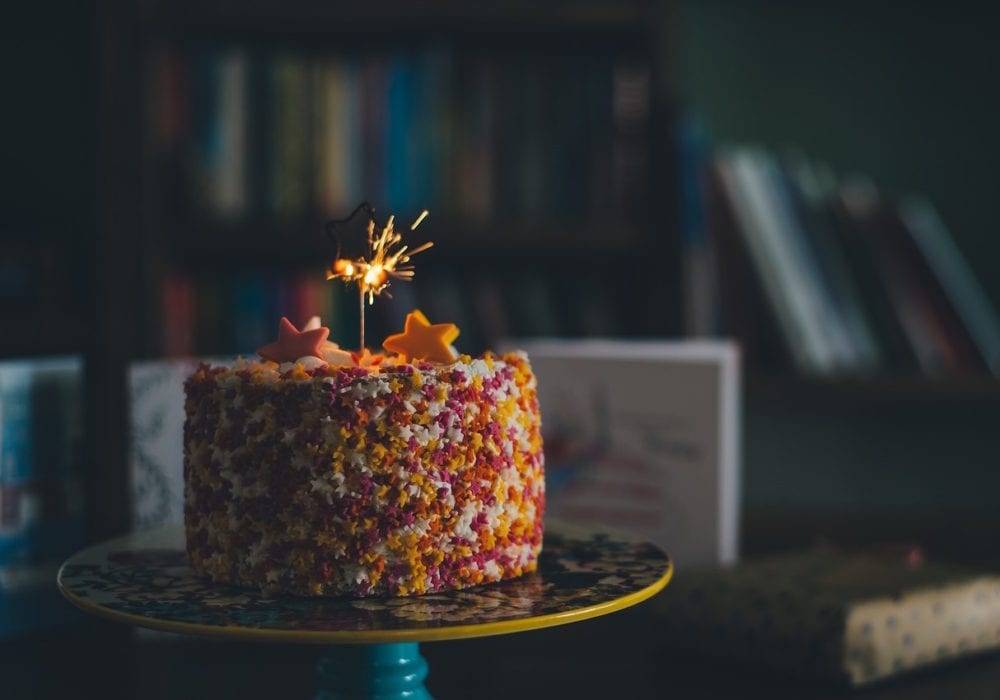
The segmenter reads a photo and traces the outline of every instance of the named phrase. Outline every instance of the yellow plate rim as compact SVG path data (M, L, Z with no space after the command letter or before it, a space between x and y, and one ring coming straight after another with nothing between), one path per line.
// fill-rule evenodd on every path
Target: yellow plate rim
M673 564L669 559L663 575L649 586L612 600L567 611L517 619L434 628L390 630L276 630L224 625L207 625L159 619L113 610L76 595L63 584L63 564L57 578L58 589L67 600L82 611L110 620L161 631L209 637L217 637L243 641L261 641L312 644L367 644L456 640L522 632L567 624L597 617L629 608L648 599L663 589L672 580Z

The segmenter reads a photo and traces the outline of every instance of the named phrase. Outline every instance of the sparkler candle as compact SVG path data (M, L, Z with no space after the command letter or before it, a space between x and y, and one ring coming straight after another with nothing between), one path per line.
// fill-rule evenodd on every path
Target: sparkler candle
M395 230L395 217L391 214L380 232L376 234L377 225L375 211L367 202L363 202L346 218L327 222L326 233L337 244L337 256L326 271L327 280L340 279L346 284L357 284L359 291L359 352L363 353L365 349L365 298L373 305L375 297L384 293L391 298L391 294L386 291L392 280L411 281L415 273L413 266L409 264L412 257L432 247L433 242L428 241L412 249L403 244L402 234ZM341 257L341 242L336 228L349 222L362 210L367 214L367 254L354 259ZM410 231L414 231L428 215L428 211L424 209L410 226Z

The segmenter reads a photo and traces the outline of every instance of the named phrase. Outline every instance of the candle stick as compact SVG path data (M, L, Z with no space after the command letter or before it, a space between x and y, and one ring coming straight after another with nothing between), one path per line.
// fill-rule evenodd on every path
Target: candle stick
M357 283L359 291L359 311L360 343L359 352L365 352L365 296L370 306L376 297L384 293L391 298L386 290L390 285L392 280L411 281L415 275L414 267L408 263L413 256L430 248L434 243L429 241L411 249L402 243L402 234L396 231L394 215L390 216L381 231L376 235L376 217L374 208L363 201L347 218L329 221L326 227L327 235L337 244L337 256L327 269L326 276L327 280L340 279L346 284ZM367 236L366 255L353 259L341 257L341 246L337 228L353 219L360 211L364 211L368 217L366 232ZM409 227L412 232L429 214L425 209Z
M364 302L365 298L365 292L363 286L359 285L359 352L363 354L365 347L365 306Z

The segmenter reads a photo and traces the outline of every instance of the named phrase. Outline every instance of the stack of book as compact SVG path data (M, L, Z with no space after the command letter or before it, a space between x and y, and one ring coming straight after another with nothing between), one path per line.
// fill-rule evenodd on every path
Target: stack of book
M424 208L467 225L470 236L499 221L617 221L630 217L645 198L650 90L648 70L630 59L605 53L587 54L552 48L536 54L441 47L335 55L217 45L163 48L155 54L149 99L152 150L173 167L178 197L215 219L341 215L366 198L384 211L417 212Z
M78 358L49 359L0 362L0 636L57 622L66 617L68 607L60 601L55 586L55 574L60 563L82 545L84 526L82 479L78 462L82 432L82 361Z
M791 366L804 373L820 375L916 374L943 375L986 373L1000 375L1000 324L995 309L931 203L923 197L890 197L865 178L837 178L829 168L801 156L779 157L761 148L743 147L708 155L697 132L691 130L681 151L686 210L684 248L688 298L687 327L694 334L729 333L742 338L752 364L771 370Z

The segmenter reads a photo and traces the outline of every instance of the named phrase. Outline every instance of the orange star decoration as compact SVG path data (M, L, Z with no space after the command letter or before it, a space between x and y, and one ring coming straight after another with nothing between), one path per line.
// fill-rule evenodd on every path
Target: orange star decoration
M329 333L329 328L323 327L310 328L315 324L309 323L305 326L303 331L299 331L286 317L282 317L279 324L278 340L258 349L257 352L262 358L279 363L288 362L294 362L302 357L311 356L323 359L321 350L327 340Z
M456 360L456 353L450 346L459 335L459 328L451 323L431 324L425 315L419 310L413 310L407 315L403 333L391 335L384 341L383 346L387 351L394 352L405 357L407 361L420 360L448 363Z
M366 347L363 352L354 352L350 353L352 360L356 366L365 368L370 367L378 367L386 357L381 353L374 354Z

